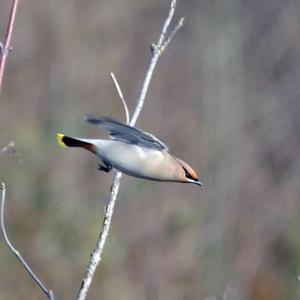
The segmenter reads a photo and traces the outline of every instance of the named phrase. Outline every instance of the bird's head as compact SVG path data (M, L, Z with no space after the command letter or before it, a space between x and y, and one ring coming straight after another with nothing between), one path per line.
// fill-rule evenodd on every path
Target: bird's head
M180 183L181 182L197 184L197 185L201 186L203 185L201 181L200 183L198 176L193 168L183 161L181 159L175 158L176 160L179 164L179 168L178 173Z

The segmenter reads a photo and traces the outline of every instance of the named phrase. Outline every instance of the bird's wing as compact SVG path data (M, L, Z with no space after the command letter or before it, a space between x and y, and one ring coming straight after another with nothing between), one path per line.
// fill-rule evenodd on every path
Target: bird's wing
M112 139L118 140L124 142L132 144L140 145L140 146L152 149L163 150L168 150L168 147L160 140L153 135L131 126L126 125L110 118L98 116L88 115L87 114L86 119L87 122L97 126L102 127L109 131L110 131L110 135Z

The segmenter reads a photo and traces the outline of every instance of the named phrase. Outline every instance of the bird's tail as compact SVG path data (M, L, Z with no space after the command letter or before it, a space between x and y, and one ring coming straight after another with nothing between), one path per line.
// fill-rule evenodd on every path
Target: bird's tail
M57 141L59 145L65 148L68 147L80 147L90 151L94 153L95 152L95 148L94 145L85 140L80 139L76 138L71 138L73 137L66 136L60 133L57 133Z

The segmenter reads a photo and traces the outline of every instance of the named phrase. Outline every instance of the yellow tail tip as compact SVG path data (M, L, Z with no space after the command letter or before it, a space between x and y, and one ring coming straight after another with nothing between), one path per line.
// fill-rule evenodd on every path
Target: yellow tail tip
M67 147L63 141L63 139L64 135L60 133L57 133L56 137L57 135L57 141L60 146L64 148L68 148Z

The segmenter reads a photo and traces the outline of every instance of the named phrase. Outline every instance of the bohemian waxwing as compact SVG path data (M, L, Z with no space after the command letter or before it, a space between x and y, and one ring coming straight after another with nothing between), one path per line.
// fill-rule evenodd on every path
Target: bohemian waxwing
M131 176L159 181L169 181L176 182L193 183L198 185L202 185L195 171L185 162L171 155L168 151L168 147L160 140L153 135L145 132L137 128L126 125L112 119L105 117L100 117L89 115L85 118L87 122L106 129L110 132L110 139L85 139L68 137L60 133L57 134L58 143L63 147L81 147L95 154L102 162L99 166L99 170L108 172L113 168Z

